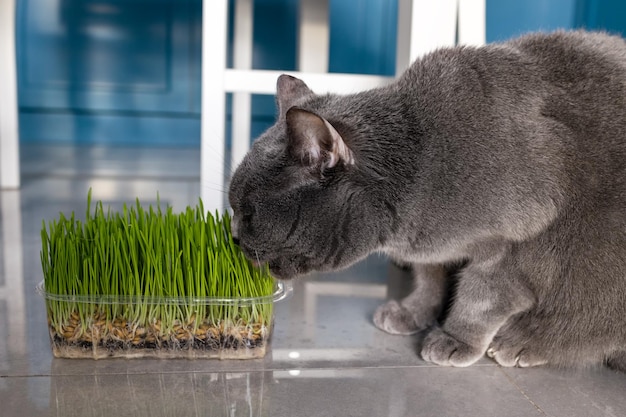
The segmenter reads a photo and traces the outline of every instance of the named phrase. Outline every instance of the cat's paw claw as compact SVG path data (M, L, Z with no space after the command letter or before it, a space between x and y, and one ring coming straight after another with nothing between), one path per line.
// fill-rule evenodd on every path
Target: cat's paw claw
M487 356L491 358L502 367L519 367L521 368L545 365L548 361L532 353L525 349L511 347L499 346L496 344L492 344L487 351Z
M474 364L483 354L483 350L459 341L445 332L440 327L434 327L424 340L421 352L421 356L425 360L439 365L446 366L464 367Z
M420 331L421 329L416 323L413 313L408 310L395 300L391 300L386 303L378 307L374 314L373 320L376 327L391 334L408 335L414 334Z

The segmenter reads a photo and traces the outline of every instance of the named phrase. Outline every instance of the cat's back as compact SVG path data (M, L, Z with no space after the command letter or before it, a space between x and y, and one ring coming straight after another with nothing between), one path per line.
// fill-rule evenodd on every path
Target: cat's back
M623 161L626 157L626 41L622 38L604 33L579 31L569 32L562 31L549 34L536 34L523 37L509 44L526 57L534 61L543 85L541 116L555 122L564 127L568 133L565 137L578 153L577 160L596 164L595 170L608 170L613 176L613 180L622 184L626 181Z
M623 38L602 32L572 31L557 31L548 33L532 33L504 42L494 43L479 47L463 46L439 49L417 60L399 79L400 90L407 88L411 91L417 91L429 99L443 96L458 97L459 101L470 95L475 96L477 92L489 100L502 94L509 95L514 90L514 96L542 96L553 93L553 88L570 89L576 86L583 86L606 90L618 87L623 93L626 83L626 42Z
M626 42L623 38L602 32L572 31L558 31L551 33L536 33L524 36L503 44L520 53L522 59L532 62L540 73L544 81L559 87L568 88L580 83L590 83L595 82L609 88L613 83L624 85L626 81Z
M522 52L533 56L539 59L541 63L561 63L569 66L586 66L599 63L608 63L620 65L626 68L626 41L618 35L614 35L604 32L592 32L581 30L575 31L558 31L547 33L538 32L525 35L503 43L512 47Z
M533 87L541 97L535 118L552 132L551 140L560 144L571 179L576 189L593 190L618 196L619 204L626 204L626 198L622 191L626 185L626 169L623 162L626 158L626 42L623 38L600 32L572 31L560 31L546 34L530 34L504 44L520 54L523 60L532 63L531 67L537 79L537 86Z
M456 119L465 112L487 124L489 119L499 126L506 125L508 119L517 118L518 124L552 122L558 123L581 140L580 146L594 139L626 150L626 41L620 37L601 32L575 31L558 31L549 33L532 33L506 42L489 44L482 47L459 47L438 50L417 61L399 81L414 93L415 100L431 103L442 102L437 114ZM455 110L446 112L446 108Z

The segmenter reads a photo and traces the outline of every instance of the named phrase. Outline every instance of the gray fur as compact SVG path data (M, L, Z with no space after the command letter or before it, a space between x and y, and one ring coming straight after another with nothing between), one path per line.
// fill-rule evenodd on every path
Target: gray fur
M375 313L374 324L387 332L405 334L428 329L421 351L423 359L442 365L469 366L486 353L504 366L608 364L620 370L626 368L626 43L622 39L598 33L560 32L549 34L532 34L506 43L437 50L414 63L399 79L385 87L350 95L315 95L301 80L282 75L278 82L279 121L258 139L233 176L229 199L234 211L233 231L248 257L268 262L275 277L292 278L313 270L326 271L346 267L374 252L387 252L393 259L414 265L415 291L403 301L386 303ZM444 321L435 324L447 295L445 268L461 261L463 266L458 272L452 300Z

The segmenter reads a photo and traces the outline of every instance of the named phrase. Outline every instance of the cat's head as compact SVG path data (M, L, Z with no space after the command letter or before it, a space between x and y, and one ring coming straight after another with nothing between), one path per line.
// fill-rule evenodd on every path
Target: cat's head
M234 213L232 226L233 236L249 259L262 263L268 262L272 274L278 278L287 279L313 271L326 271L345 267L363 258L374 249L377 243L376 216L366 190L368 181L359 165L358 155L344 136L349 134L349 128L339 120L328 120L333 96L316 96L301 80L283 74L278 80L277 87L278 121L257 139L234 174L230 185L229 200Z

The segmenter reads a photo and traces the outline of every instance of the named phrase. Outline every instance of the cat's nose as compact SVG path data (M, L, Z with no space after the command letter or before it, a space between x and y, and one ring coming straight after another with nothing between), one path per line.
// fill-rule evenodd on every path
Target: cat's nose
M240 241L238 237L234 236L232 236L233 242L237 245L241 244L240 243Z

